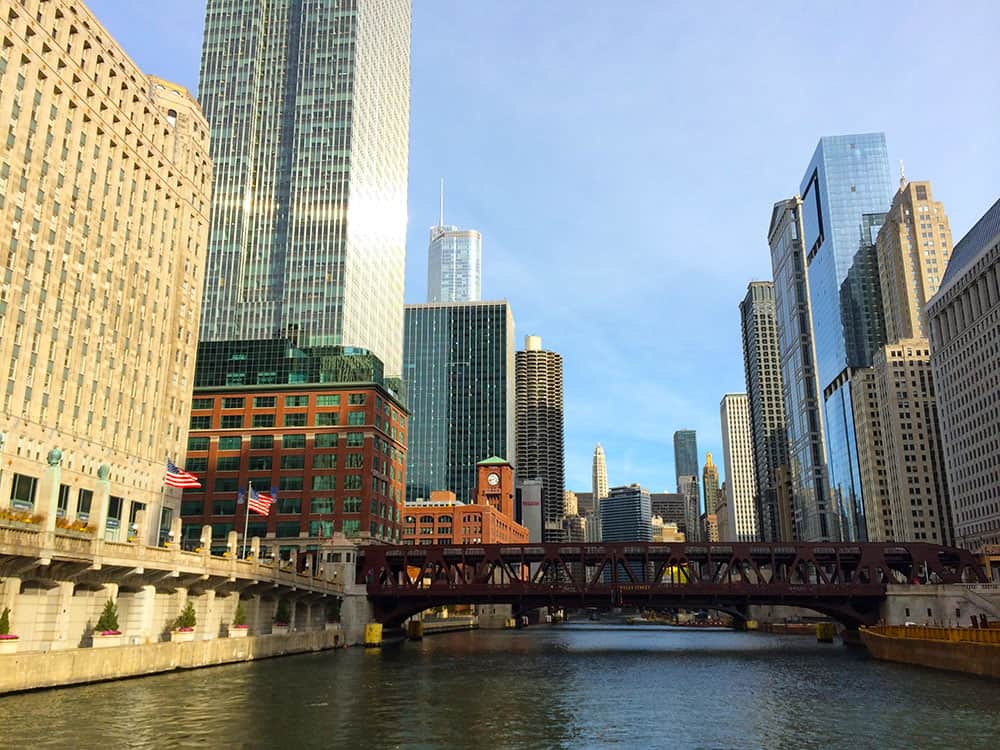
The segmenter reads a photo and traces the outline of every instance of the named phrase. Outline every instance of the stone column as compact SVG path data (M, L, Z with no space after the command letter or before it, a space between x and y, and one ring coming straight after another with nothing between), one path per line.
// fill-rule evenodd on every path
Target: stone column
M43 498L46 503L46 513L45 530L49 535L55 532L58 509L58 503L61 480L61 469L62 451L55 447L47 455L48 466L45 472L38 505L40 505Z
M134 620L137 624L137 632L125 634L138 637L140 643L147 643L159 641L159 632L154 621L154 617L156 590L154 585L144 585L133 599L134 605L139 608L138 616Z
M58 591L56 608L53 614L54 618L51 629L41 622L35 632L47 632L52 632L51 650L61 650L75 647L79 644L69 641L70 612L71 612L74 587L73 581L60 581L57 585ZM46 613L40 612L39 617L46 617Z
M96 539L105 540L110 500L110 484L109 480L110 468L107 464L101 464L98 469L97 491L92 502L96 505L96 509L92 504L90 516L91 521L96 527Z
M146 509L138 509L136 513L134 524L135 525L134 538L134 543L138 545L144 546L145 544L147 530L146 525L146 516L147 512Z
M227 538L227 551L230 557L234 559L237 557L238 547L238 535L236 531L229 531Z
M198 615L196 638L198 640L210 640L218 638L220 629L220 618L216 598L216 593L214 589L210 589L203 592L199 599L204 605Z

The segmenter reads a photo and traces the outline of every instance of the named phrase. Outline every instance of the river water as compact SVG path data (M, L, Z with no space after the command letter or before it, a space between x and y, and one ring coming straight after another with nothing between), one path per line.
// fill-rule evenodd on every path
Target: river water
M190 748L506 748L851 748L959 748L967 750L1000 748L1000 681L873 661L861 650L817 643L810 637L587 624L511 631L482 631L436 635L418 643L403 643L369 651L358 648L0 698L0 748Z

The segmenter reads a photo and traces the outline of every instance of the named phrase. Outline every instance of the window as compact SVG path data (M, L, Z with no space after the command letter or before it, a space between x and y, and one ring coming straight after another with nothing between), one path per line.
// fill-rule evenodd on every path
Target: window
M282 447L286 449L294 449L305 448L306 439L305 435L282 435Z
M360 520L352 519L343 520L343 525L342 529L345 536L350 537L358 536L360 531Z
M303 478L300 476L281 476L279 482L279 491L301 491L303 488Z
M299 532L300 526L298 521L283 521L276 524L276 537L283 538L295 537L299 536L300 530Z
M348 424L354 426L365 425L365 417L366 415L364 411L351 411L348 415Z
M229 532L234 530L234 524L230 523L212 523L212 539L220 538L224 538L228 536Z
M217 458L216 467L216 471L239 471L241 460L240 456L226 456ZM187 466L188 470L190 470L190 466Z
M366 402L366 394L362 393L355 393L349 395L348 403L351 405L364 405Z
M299 454L297 455L283 455L281 458L281 469L304 469L304 455Z
M222 515L234 515L236 503L235 500L217 500L213 502L213 515L219 516Z
M337 441L338 437L337 433L327 433L323 434L315 434L314 444L315 448L335 448L337 445Z
M289 427L301 427L306 426L306 420L307 416L306 413L292 413L284 415L284 426Z
M78 490L77 507L77 518L84 521L89 520L89 516L91 509L93 494L92 490L83 489Z
M275 416L272 414L254 414L252 420L252 426L255 428L266 428L273 427L275 423Z
M12 507L19 510L30 510L34 508L35 497L37 481L34 477L15 473L13 475L10 499Z
M269 435L256 435L251 437L250 442L250 446L251 450L269 450L273 448L273 436Z
M337 469L337 458L336 454L315 454L312 458L312 469Z
M308 406L308 396L304 395L298 395L294 396L285 396L285 407L295 407Z
M345 497L343 501L343 513L360 513L361 509L361 497Z
M191 409L194 410L205 410L213 408L213 398L192 398Z
M347 447L355 447L362 446L364 437L363 433L353 432L347 434Z
M278 513L283 514L297 514L301 512L301 498L279 498L277 503L278 507Z
M201 515L204 507L201 500L182 500L180 512L181 516L194 516Z
M221 451L240 450L241 446L241 436L232 436L230 437L220 437L218 443L218 449Z
M363 468L363 454L359 453L350 453L346 455L345 462L345 468Z
M254 397L253 404L254 408L274 408L276 405L276 397Z
M221 418L221 427L224 429L234 429L243 427L243 415L223 415Z
M203 430L211 428L211 416L207 415L203 416L191 416L189 427L193 430Z
M317 396L316 403L317 406L340 406L340 394L322 394Z
M65 518L68 510L69 504L70 487L68 485L60 484L57 502L57 518Z
M360 475L353 474L345 476L344 487L346 489L361 489L362 485L362 479Z
M336 489L336 476L330 475L320 475L312 477L312 490L332 490Z
M267 532L267 525L266 521L260 521L258 522L251 522L247 524L247 537L250 538L256 537L261 538L265 537Z
M310 502L310 514L330 514L334 513L334 498L313 498Z
M319 412L315 414L315 426L335 426L337 423L338 412Z
M214 492L236 492L238 487L238 479L234 477L227 477L223 478L221 477L214 480Z
M245 404L245 399L241 397L229 397L223 398L222 409L243 409Z
M329 537L333 535L333 527L334 525L332 521L310 521L310 536L317 537Z
M270 455L262 456L255 456L251 455L249 459L249 469L252 471L269 471L272 467L272 458Z
M916 198L919 200L927 200L928 196L926 186L922 185L915 186L916 194Z
M207 471L208 465L208 458L188 458L185 463L185 468L188 472L197 473L201 473Z

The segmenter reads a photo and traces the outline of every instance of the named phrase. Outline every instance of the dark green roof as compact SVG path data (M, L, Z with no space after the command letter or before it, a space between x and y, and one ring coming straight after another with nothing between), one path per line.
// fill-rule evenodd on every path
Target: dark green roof
M502 458L495 456L489 458L482 461L478 462L477 466L490 465L509 465L508 461Z

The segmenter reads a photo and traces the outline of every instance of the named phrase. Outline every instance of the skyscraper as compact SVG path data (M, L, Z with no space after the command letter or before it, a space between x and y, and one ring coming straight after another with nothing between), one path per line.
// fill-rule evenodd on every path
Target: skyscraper
M822 137L801 181L803 237L809 280L818 381L823 394L827 456L834 509L840 521L840 536L847 540L865 540L866 533L851 393L850 375L854 368L870 366L873 351L884 342L877 339L884 330L874 251L875 239L893 195L884 133Z
M410 75L410 0L207 0L199 91L211 131L210 149L215 168L211 229L201 327L201 340L249 339L287 336L301 346L341 345L367 348L384 361L387 374L399 375L402 351Z
M555 352L543 350L540 336L526 336L524 350L516 352L516 396L515 427L517 450L517 476L522 479L543 479L542 497L543 541L563 541L564 491L563 395L562 357Z
M997 502L998 470L1000 463L1000 415L996 406L1000 401L1000 307L1000 201L997 201L955 247L938 291L927 305L927 315L931 323L931 359L943 440L956 543L973 550L982 550L985 545L1000 544L1000 506Z
M699 467L696 434L695 430L679 430L674 432L673 439L674 444L675 474L678 480L682 476L698 475Z
M746 296L740 304L744 368L750 412L751 435L753 439L757 493L755 502L761 539L766 542L781 539L778 494L777 469L788 462L788 441L785 426L785 408L783 398L777 327L774 284L768 280L749 283Z
M758 525L754 500L756 495L753 446L750 430L750 418L747 394L725 394L720 405L720 411L727 493L728 521L724 526L735 541L747 542L758 539Z
M651 501L649 491L636 484L611 488L608 497L603 500L602 527L602 541L609 542L639 541L648 542L652 541L651 514Z
M404 356L402 373L410 412L406 493L407 502L429 498L431 490L451 490L460 502L471 502L476 485L477 463L490 456L501 456L515 464L514 423L514 319L507 301L417 304L405 306Z
M180 504L180 492L163 487L165 455L183 463L195 362L194 356L208 229L212 168L208 155L208 126L196 101L184 87L144 74L83 4L53 3L5 3L0 21L4 46L0 54L0 101L5 102L7 133L0 171L0 229L4 238L4 278L0 280L0 360L8 374L0 414L0 505L44 516L50 532L58 520L88 522L103 537L124 541L140 510L145 516L143 543L156 542L158 526L167 529Z
M678 479L678 491L684 499L684 508L683 529L688 541L702 541L700 518L700 496L697 475L681 475Z
M801 199L797 197L777 202L773 207L768 233L775 293L775 312L789 455L788 490L791 516L788 520L796 539L807 541L840 540L839 520L831 504L827 466L822 398L817 379L809 280L807 272L807 261L802 241Z
M706 454L706 462L702 471L702 479L704 498L704 514L714 514L719 500L719 492L720 494L718 468L713 464L712 455L710 452Z
M608 484L606 462L604 451L600 443L597 443L593 456L592 475L592 487L593 499L598 508L600 499L608 496Z
M438 225L430 229L430 238L428 250L428 272L427 295L428 302L478 301L481 297L482 256L482 236L477 230L464 230L454 226L444 224L444 185L442 179L441 196L441 208Z

